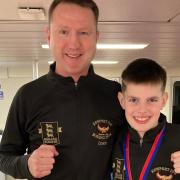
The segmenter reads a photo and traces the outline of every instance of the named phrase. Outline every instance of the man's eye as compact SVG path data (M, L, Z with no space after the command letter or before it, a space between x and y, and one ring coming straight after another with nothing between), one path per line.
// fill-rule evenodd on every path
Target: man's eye
M83 31L78 33L81 35L88 35L89 33L85 31Z
M66 35L68 34L68 31L66 30L61 30L60 29L59 34Z

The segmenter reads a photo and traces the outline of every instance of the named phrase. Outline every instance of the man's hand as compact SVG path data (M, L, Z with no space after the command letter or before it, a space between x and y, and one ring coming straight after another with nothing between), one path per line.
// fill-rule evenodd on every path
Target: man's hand
M55 146L51 145L42 145L32 153L28 160L28 166L29 170L33 177L37 178L41 178L50 174L51 174L51 170L53 169L53 166L55 162L55 156L58 156L59 154L56 149Z
M176 173L180 173L180 151L178 151L171 154L171 161L175 164L173 165Z

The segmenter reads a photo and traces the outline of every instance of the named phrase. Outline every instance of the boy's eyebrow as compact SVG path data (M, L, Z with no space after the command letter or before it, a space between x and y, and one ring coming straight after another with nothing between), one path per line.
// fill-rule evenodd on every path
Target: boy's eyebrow
M158 99L160 97L158 96L151 96L153 97L149 97L148 99L153 98L154 99Z
M126 96L129 98L138 98L138 97L130 95Z
M158 99L160 97L158 96L149 96L151 97L147 97L147 99L153 99L151 98L155 99ZM138 98L136 99L140 98L135 96L130 95L128 95L127 98Z

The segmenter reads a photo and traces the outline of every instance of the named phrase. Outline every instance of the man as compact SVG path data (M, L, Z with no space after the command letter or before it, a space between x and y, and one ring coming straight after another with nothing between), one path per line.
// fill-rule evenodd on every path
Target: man
M36 80L21 87L17 93L12 103L9 113L1 144L0 149L0 170L14 177L31 179L40 178L48 180L110 180L112 149L118 133L122 120L121 116L122 114L117 97L120 86L118 83L107 80L95 74L90 63L95 54L98 35L97 25L99 12L95 3L91 0L55 0L51 5L49 11L49 28L47 32L49 45L56 63L51 66L48 74Z

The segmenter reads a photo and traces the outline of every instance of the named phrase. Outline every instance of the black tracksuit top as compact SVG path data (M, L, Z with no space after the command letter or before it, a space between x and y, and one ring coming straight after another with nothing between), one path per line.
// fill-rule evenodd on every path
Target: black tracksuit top
M14 98L8 116L0 147L0 170L17 178L22 178L33 179L28 170L27 163L29 155L43 143L55 143L59 156L55 158L55 164L51 174L41 179L46 180L110 180L112 148L118 135L119 127L121 126L122 112L117 98L117 94L120 89L120 84L116 82L105 79L95 74L91 65L87 76L81 77L76 84L71 77L63 77L55 73L55 63L50 67L50 72L46 75L21 87ZM27 149L27 155L23 156Z
M146 179L149 180L180 180L180 174L176 174L173 167L173 163L171 161L171 154L176 151L180 151L180 125L175 124L167 123L166 118L162 113L159 119L159 123L157 127L146 132L142 140L137 132L133 129L129 127L128 130L130 134L129 150L130 152L130 165L132 177L133 180L139 180L139 176L141 172L142 168L151 148L153 143L156 136L161 130L165 126L165 134L162 140L162 142L153 161ZM113 179L117 180L122 179L120 180L125 180L125 170L123 154L123 145L125 135L127 131L125 131L119 135L119 139L114 152L113 168L115 178Z

